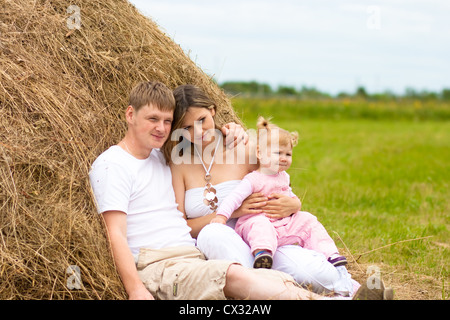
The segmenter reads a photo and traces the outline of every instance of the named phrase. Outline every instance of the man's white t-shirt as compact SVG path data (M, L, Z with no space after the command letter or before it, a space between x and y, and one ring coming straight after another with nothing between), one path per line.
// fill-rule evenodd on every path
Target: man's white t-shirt
M104 152L93 162L89 177L97 203L98 212L103 213L107 211L120 211L127 214L127 238L130 249L134 256L138 255L140 248L160 249L165 247L186 246L195 246L195 241L190 234L190 229L185 220L182 213L178 210L172 185L171 171L159 149L153 149L149 157L143 160L135 158L116 144Z

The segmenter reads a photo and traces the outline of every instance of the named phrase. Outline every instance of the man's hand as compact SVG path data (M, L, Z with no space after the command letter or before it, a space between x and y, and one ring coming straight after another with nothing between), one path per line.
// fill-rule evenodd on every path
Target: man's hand
M248 143L249 137L248 135L242 126L233 122L227 124L221 128L222 133L225 137L224 142L225 146L230 149L236 147L239 143L243 142L245 146Z
M296 197L294 198L281 194L274 193L269 196L269 200L266 205L262 209L268 218L278 219L286 217L300 210L301 208L301 204L300 200Z
M129 300L155 300L151 293L144 287L146 286L140 286L140 287L133 291L129 293Z
M224 216L222 215L218 215L209 222L211 223L215 223L226 224L227 220L228 219Z

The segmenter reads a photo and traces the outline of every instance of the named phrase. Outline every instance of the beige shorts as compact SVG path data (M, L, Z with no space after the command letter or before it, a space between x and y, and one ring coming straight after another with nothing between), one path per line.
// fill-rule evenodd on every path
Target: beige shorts
M138 274L145 285L150 292L156 299L165 300L221 300L226 299L223 290L226 280L226 274L229 267L234 262L218 260L206 260L203 254L196 247L176 247L157 250L151 249L140 249L137 265Z
M137 268L139 276L147 288L156 299L163 300L222 300L226 299L223 289L226 283L226 275L229 267L233 264L239 264L230 261L220 260L206 260L203 254L195 247L188 246L186 247L175 247L156 250L152 249L141 249L138 257ZM274 278L286 283L291 282L295 285L297 285L294 279L289 275L280 271L268 269L249 269L257 275L263 278Z

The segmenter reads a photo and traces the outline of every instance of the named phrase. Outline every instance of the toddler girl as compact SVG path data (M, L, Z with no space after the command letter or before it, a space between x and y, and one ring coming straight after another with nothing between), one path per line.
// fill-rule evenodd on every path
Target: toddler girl
M298 244L304 248L313 250L323 253L331 264L337 267L347 264L346 258L340 255L334 242L316 217L307 212L299 211L290 216L279 219L267 218L264 213L258 214L249 214L239 218L235 227L236 232L248 243L255 258L253 268L271 268L273 260L272 256L279 246L291 244ZM299 135L295 132L289 132L274 125L264 118L260 117L257 124L258 130L257 157L260 164L259 169L246 175L238 186L223 201L217 210L216 217L210 222L224 224L235 210L240 207L243 201L252 193L261 192L267 197L273 193L279 193L295 197L290 187L290 179L286 171L292 163L292 149L297 143Z

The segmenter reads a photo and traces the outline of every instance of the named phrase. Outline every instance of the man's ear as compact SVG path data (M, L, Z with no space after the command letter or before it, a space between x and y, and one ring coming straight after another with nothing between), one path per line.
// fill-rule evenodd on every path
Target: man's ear
M128 123L131 123L133 119L135 112L135 110L133 106L129 105L126 110L125 112L125 116Z

